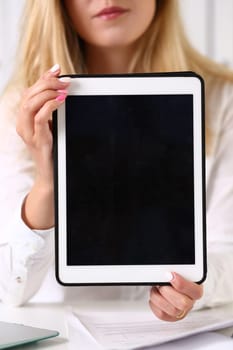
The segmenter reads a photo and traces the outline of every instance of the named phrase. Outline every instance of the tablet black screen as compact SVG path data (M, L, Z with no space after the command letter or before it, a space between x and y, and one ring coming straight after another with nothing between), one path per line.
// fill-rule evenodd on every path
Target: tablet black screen
M67 265L74 265L190 264L195 264L194 233L194 195L193 154L193 95L139 95L108 96L68 96L66 103L66 150L67 190Z

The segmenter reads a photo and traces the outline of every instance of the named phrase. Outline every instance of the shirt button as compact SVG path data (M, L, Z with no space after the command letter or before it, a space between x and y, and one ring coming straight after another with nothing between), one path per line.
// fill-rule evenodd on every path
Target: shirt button
M18 283L22 283L22 279L19 275L17 278L16 276L16 282Z

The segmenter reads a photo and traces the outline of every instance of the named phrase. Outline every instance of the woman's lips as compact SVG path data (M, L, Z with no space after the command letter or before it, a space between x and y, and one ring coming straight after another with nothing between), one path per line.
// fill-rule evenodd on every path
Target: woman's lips
M94 18L100 18L106 20L114 19L124 14L130 10L119 7L107 7L109 8L105 8L95 15Z

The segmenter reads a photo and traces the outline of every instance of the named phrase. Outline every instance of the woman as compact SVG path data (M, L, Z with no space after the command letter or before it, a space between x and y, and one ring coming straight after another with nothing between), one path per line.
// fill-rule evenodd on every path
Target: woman
M230 216L233 209L233 167L232 163L233 121L233 111L231 105L233 101L233 74L206 59L192 49L185 37L179 18L177 0L148 0L143 2L139 0L52 0L44 2L27 0L17 68L14 77L1 102L1 149L1 162L2 166L1 179L1 269L1 300L17 305L24 303L35 294L43 283L41 290L37 296L50 288L52 301L76 298L132 298L137 299L149 295L151 308L155 315L163 320L174 321L184 318L198 300L195 307L212 306L221 303L233 301L233 283L232 279L233 253L233 224ZM175 273L171 273L171 286L155 287L149 292L144 287L123 287L63 288L57 285L50 273L53 262L53 240L54 228L52 149L51 116L53 111L65 101L70 79L58 79L59 74L81 73L100 74L135 72L182 71L193 70L205 77L207 104L207 143L208 147L207 168L207 204L209 263L209 274L205 284L203 298L203 287L186 280Z

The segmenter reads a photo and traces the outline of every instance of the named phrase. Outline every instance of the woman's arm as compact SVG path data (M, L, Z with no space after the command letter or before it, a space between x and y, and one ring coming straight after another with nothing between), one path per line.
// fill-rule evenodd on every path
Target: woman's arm
M53 260L53 238L54 234L53 229L42 231L32 231L21 218L22 204L34 181L34 163L31 159L23 142L16 133L15 129L14 116L10 114L10 109L3 100L0 106L1 121L0 156L1 171L0 172L0 277L0 299L7 303L15 305L20 305L27 301L39 288L47 271ZM3 122L7 112L7 122ZM13 95L11 101L13 100Z
M31 88L26 91L20 101L20 111L17 122L17 130L21 137L16 134L14 121L16 112L11 107L14 103L10 97L3 99L0 106L2 129L1 127L0 156L1 165L0 180L1 191L0 203L0 299L17 306L28 300L39 288L54 256L53 233L52 227L54 223L53 206L52 144L52 136L50 128L50 122L53 110L57 108L65 99L65 93L64 89L69 84L61 82L57 79L59 69L55 72L49 71Z
M51 128L52 116L53 111L57 109L65 100L67 93L66 89L70 82L58 80L57 78L60 72L59 66L55 65L51 70L47 72L30 88L24 94L20 106L17 122L17 131L27 146L35 162L35 168L36 172L33 186L25 200L22 210L22 215L23 219L28 226L34 229L46 229L54 226L54 207L53 203L54 199L53 188L53 173L52 150L53 144Z

